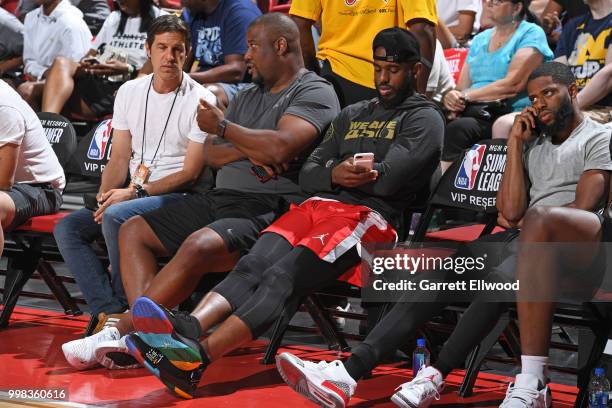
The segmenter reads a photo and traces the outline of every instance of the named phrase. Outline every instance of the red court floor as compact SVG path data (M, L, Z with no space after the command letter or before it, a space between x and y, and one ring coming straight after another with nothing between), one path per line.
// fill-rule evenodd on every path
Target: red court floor
M286 387L273 366L263 366L260 362L266 341L255 341L248 347L241 349L210 366L205 373L199 391L199 397L189 401L176 398L162 385L144 369L117 371L110 371L103 368L80 372L69 367L60 349L62 343L80 336L86 324L85 317L68 317L55 312L18 307L13 314L13 319L9 328L0 331L0 407L53 406L58 404L43 404L32 401L14 401L9 398L7 391L17 389L63 389L67 393L69 404L59 404L65 406L144 407L306 407L314 405ZM504 395L509 378L488 374L480 374L474 396L460 399L455 392L460 381L462 372L458 371L449 376L446 389L436 407L497 407ZM372 378L361 382L351 402L350 407L395 407L388 399L395 388L409 379L409 370L391 365L377 367ZM288 346L283 350L288 350L302 357L315 360L335 358L334 353L309 346ZM555 407L571 407L577 391L574 387L552 385Z

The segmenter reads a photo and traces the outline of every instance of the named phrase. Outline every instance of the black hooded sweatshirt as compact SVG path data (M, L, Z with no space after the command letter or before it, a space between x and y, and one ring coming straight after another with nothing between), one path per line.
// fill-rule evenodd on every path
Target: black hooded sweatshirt
M400 229L403 211L428 191L431 177L439 165L444 133L444 115L437 106L422 95L414 94L393 108L385 108L378 98L357 103L346 107L330 125L321 144L314 150L302 168L299 178L301 188L307 193L324 198L335 199L344 203L366 206L378 212L396 229ZM369 153L374 153L374 169L378 171L378 178L374 181L355 188L349 188L332 184L332 168L356 153Z

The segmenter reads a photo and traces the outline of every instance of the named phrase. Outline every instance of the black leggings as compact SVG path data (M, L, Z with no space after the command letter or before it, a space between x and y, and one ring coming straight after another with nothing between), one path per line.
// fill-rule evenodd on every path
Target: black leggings
M418 328L437 315L449 304L448 299L431 302L431 293L424 291L408 292L394 305L386 316L380 321L363 342L353 349L351 357L346 362L346 368L351 377L358 380L373 369L386 357L395 352ZM508 307L508 303L489 303L480 298L475 298L460 320L441 352L435 366L445 375L465 360L472 348L482 340L495 325L501 315ZM518 233L513 230L487 236L461 247L454 256L480 256L483 248L480 244L510 242L506 245L487 245L487 266L480 277L472 275L469 278L506 281L514 275L515 255ZM455 281L457 277L454 272L432 271L416 275L415 280L427 279L431 281Z
M469 148L474 144L481 140L492 138L492 129L493 121L487 121L469 117L460 117L448 123L445 129L443 153L442 154L442 160L452 162L458 159L463 151Z
M229 275L212 290L227 299L235 313L249 328L254 338L258 337L281 315L283 308L288 301L331 284L348 269L361 261L354 247L332 263L321 260L316 254L306 247L298 246L294 248L280 235L273 233L265 233L259 239L247 255L243 256Z

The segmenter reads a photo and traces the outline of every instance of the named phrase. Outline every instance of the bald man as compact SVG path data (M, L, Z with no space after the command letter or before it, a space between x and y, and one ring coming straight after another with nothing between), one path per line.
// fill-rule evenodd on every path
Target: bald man
M206 164L217 169L216 188L129 220L121 228L119 241L121 257L122 280L129 304L142 294L167 307L175 307L193 292L204 273L230 271L237 261L256 241L260 232L269 225L293 203L300 203L304 198L297 181L299 170L308 153L307 148L313 145L339 111L339 103L330 83L304 68L297 26L290 18L276 12L258 17L248 28L246 62L255 83L238 93L225 113L202 100L197 115L199 127L210 135L205 142ZM134 364L125 354L125 335L133 330L131 314L127 314L115 327L108 327L93 336L71 342L70 350L81 360L76 368L90 368L100 363L108 368L125 367ZM171 260L158 274L156 258L172 256ZM226 313L226 307L220 307L218 313ZM209 303L214 307L218 302L212 298ZM201 313L210 314L206 308Z

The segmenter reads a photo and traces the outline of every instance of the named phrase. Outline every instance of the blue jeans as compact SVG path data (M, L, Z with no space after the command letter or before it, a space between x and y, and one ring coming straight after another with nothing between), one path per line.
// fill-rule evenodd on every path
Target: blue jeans
M102 225L97 224L94 220L92 211L84 208L77 211L62 219L54 229L54 235L63 258L68 267L75 278L91 310L92 314L96 315L101 312L110 313L118 313L124 311L128 304L121 280L119 260L119 230L122 224L130 218L161 207L186 196L182 193L172 193L163 195L131 200L112 205L104 212ZM103 265L96 255L91 245L100 236L104 236L111 268L110 281L108 274Z

